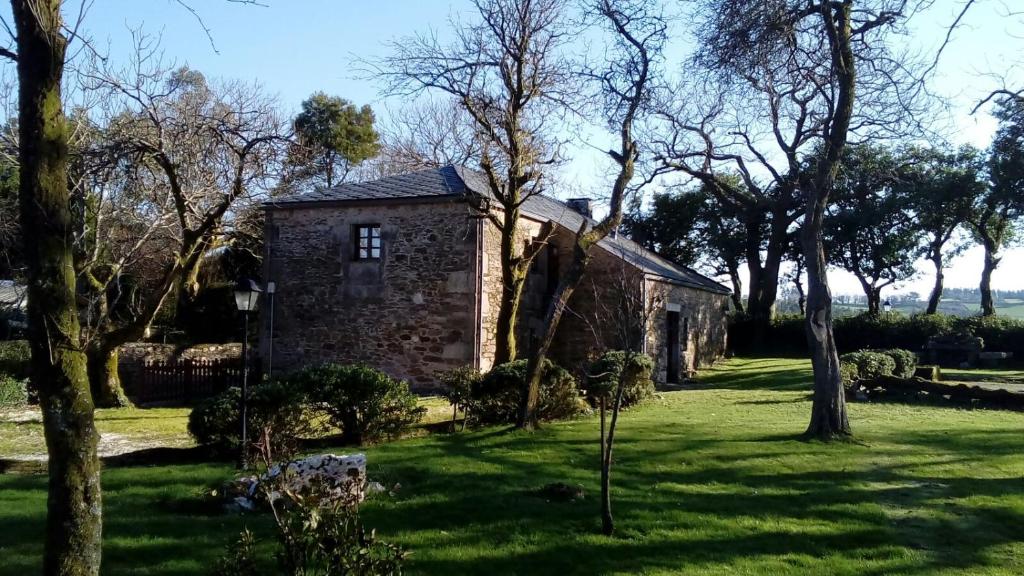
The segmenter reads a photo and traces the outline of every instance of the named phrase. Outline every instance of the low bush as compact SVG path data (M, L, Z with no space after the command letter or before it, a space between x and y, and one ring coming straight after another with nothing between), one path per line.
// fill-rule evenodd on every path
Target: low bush
M870 350L873 352L884 354L888 356L894 361L895 367L891 374L900 378L910 378L914 375L918 362L917 355L913 352L903 349L889 349L887 350Z
M269 576L274 573L289 576L337 575L382 576L399 576L402 572L402 564L409 553L402 547L378 540L374 530L367 530L361 520L357 503L338 499L330 487L318 482L312 482L298 489L290 488L285 484L270 487L263 495L271 507L276 539L275 555L277 570L262 569L258 539L247 529L243 530L238 540L227 548L225 553L213 567L213 576ZM277 497L271 497L269 490L274 490Z
M28 403L27 381L4 374L0 374L0 407L13 407L22 406Z
M653 396L655 391L654 383L651 378L654 367L654 361L647 355L622 351L611 351L605 353L590 366L587 382L587 394L594 402L602 397L610 400L613 396L624 369L626 369L622 402L623 408L636 405Z
M248 425L247 435L252 450L258 442L273 457L287 458L296 451L300 439L311 435L316 431L308 410L308 402L302 390L284 381L270 381L251 387L247 403ZM203 401L193 409L189 416L188 429L196 442L224 454L238 452L241 439L241 424L240 413L241 391L239 387L233 387L220 394Z
M441 395L453 405L452 425L454 428L457 410L461 409L467 414L471 398L473 386L482 378L480 372L471 366L462 366L448 370L438 372L437 377L442 389Z
M896 369L896 363L891 356L881 352L863 350L856 352L845 354L840 357L840 369L845 382L848 378L851 383L861 380L874 378L882 376L892 375Z
M0 374L7 375L17 379L25 379L29 378L30 369L31 353L28 342L24 340L10 340L8 341L0 341Z
M334 425L341 429L343 443L360 444L398 435L407 428L421 420L425 409L418 406L417 397L410 391L407 383L395 379L380 371L364 365L328 364L309 368L292 375L290 379L307 392L308 396L316 406L327 414Z
M473 386L470 413L472 420L479 424L503 424L516 422L526 378L527 360L517 360L496 366L488 372ZM569 372L546 359L542 369L538 415L541 420L555 420L573 417L587 410L586 404L581 397L575 380Z

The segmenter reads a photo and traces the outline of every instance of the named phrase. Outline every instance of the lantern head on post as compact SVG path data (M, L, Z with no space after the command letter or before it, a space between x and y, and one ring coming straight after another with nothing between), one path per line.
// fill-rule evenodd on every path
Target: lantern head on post
M893 308L892 303L887 299L883 304L883 310L887 313L891 312Z
M237 309L245 314L256 310L258 305L259 296L262 290L257 282L251 279L243 279L238 282L235 287L234 292Z

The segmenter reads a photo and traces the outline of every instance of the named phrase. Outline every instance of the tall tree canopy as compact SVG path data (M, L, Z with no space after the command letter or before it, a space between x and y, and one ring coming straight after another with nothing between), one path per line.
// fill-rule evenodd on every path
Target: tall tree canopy
M746 254L746 229L741 220L726 207L721 205L705 186L697 189L653 194L646 212L637 204L624 220L623 231L632 239L647 248L676 263L705 268L714 276L728 276L733 289L732 298L734 307L739 311L744 311L742 284L740 269Z
M973 234L984 248L984 262L980 284L982 314L988 316L996 313L991 291L991 277L1001 261L1001 250L1019 241L1021 234L1021 218L1024 213L1024 99L1017 97L1007 97L999 101L999 106L995 114L1000 122L995 138L990 148L989 161L990 186L987 192L977 199L969 220Z
M899 185L906 169L902 158L885 147L868 145L856 145L845 148L835 182L833 203L828 209L823 232L825 250L829 262L853 274L861 285L867 299L869 313L876 314L880 312L882 290L914 276L921 234L911 200L905 189Z
M808 435L825 438L850 434L832 326L832 309L822 232L840 162L851 133L860 138L901 135L917 128L926 101L914 65L892 36L905 33L905 19L927 0L702 0L700 6L696 65L707 73L679 91L684 97L666 116L669 129L660 146L666 169L678 169L707 183L720 197L741 207L767 207L777 215L772 217L771 265L780 258L793 221L801 216L800 229L808 281L805 324L814 372L814 391ZM724 189L716 176L724 165L741 174L749 194Z
M352 170L367 160L376 156L380 150L379 136L374 126L375 117L371 108L366 105L359 107L342 98L318 92L303 101L301 112L293 119L296 143L289 152L289 170L285 183L300 187L330 187L347 179Z
M913 210L918 228L924 236L919 254L931 262L935 269L935 278L926 309L926 314L936 314L944 288L944 269L949 260L959 254L970 245L965 234L961 233L971 213L972 208L986 189L984 178L984 159L980 151L968 146L956 151L945 151L937 149L915 149L908 152L902 178L895 184L907 198Z

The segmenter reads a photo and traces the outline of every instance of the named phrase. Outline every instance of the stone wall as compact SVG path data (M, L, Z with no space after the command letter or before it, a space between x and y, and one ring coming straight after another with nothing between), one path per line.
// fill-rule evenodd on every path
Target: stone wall
M276 282L273 330L273 371L277 373L323 362L365 362L424 390L435 384L434 372L474 362L477 332L477 239L479 220L464 201L436 201L422 202L280 208L267 211L264 280ZM354 226L380 223L383 248L380 260L367 261L354 259ZM271 344L268 307L261 309L261 357L267 362Z
M493 366L496 350L496 324L503 288L500 249L501 234L497 227L489 221L483 220L483 238L481 254L481 313L479 330L480 346L479 368L484 372ZM517 341L521 352L528 350L533 333L537 330L538 321L538 309L543 307L538 301L537 291L546 279L537 276L539 261L531 273L524 288L524 297L520 309L520 320L517 326ZM541 223L525 218L520 218L520 238L524 244L540 234L542 227ZM496 211L496 217L501 218L501 211Z
M210 360L225 359L237 359L241 357L241 343L214 344L199 344L188 346L141 342L123 344L118 350L118 371L124 388L129 391L138 389L142 384L144 364L148 361L157 362L169 362L175 360L185 360L206 359ZM250 350L250 360L255 351Z
M579 374L586 370L587 365L606 350L626 348L629 339L628 322L623 321L626 312L622 303L626 297L639 299L642 275L639 271L602 247L598 246L591 250L589 264L580 284L570 299L559 325L551 355L555 362ZM571 263L575 241L575 231L560 229L558 234L553 238L552 247L557 255L559 275L564 274ZM636 317L634 328L640 329L640 318Z
M646 348L650 356L655 359L654 380L666 383L668 362L667 339L668 330L667 323L669 307L678 307L681 354L681 369L689 375L701 367L709 365L726 353L728 296L690 288L657 279L647 279L646 292L652 311L649 321Z

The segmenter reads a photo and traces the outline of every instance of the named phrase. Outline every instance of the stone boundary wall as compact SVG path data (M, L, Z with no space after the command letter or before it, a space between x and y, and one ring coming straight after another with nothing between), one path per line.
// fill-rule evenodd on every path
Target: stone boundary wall
M145 361L155 361L164 362L181 359L205 359L209 360L226 359L240 359L242 345L238 343L216 344L199 344L188 346L169 344L138 342L123 345L119 349L119 364L118 369L122 384L126 390L141 385L142 374ZM253 348L250 352L250 358L257 352Z

